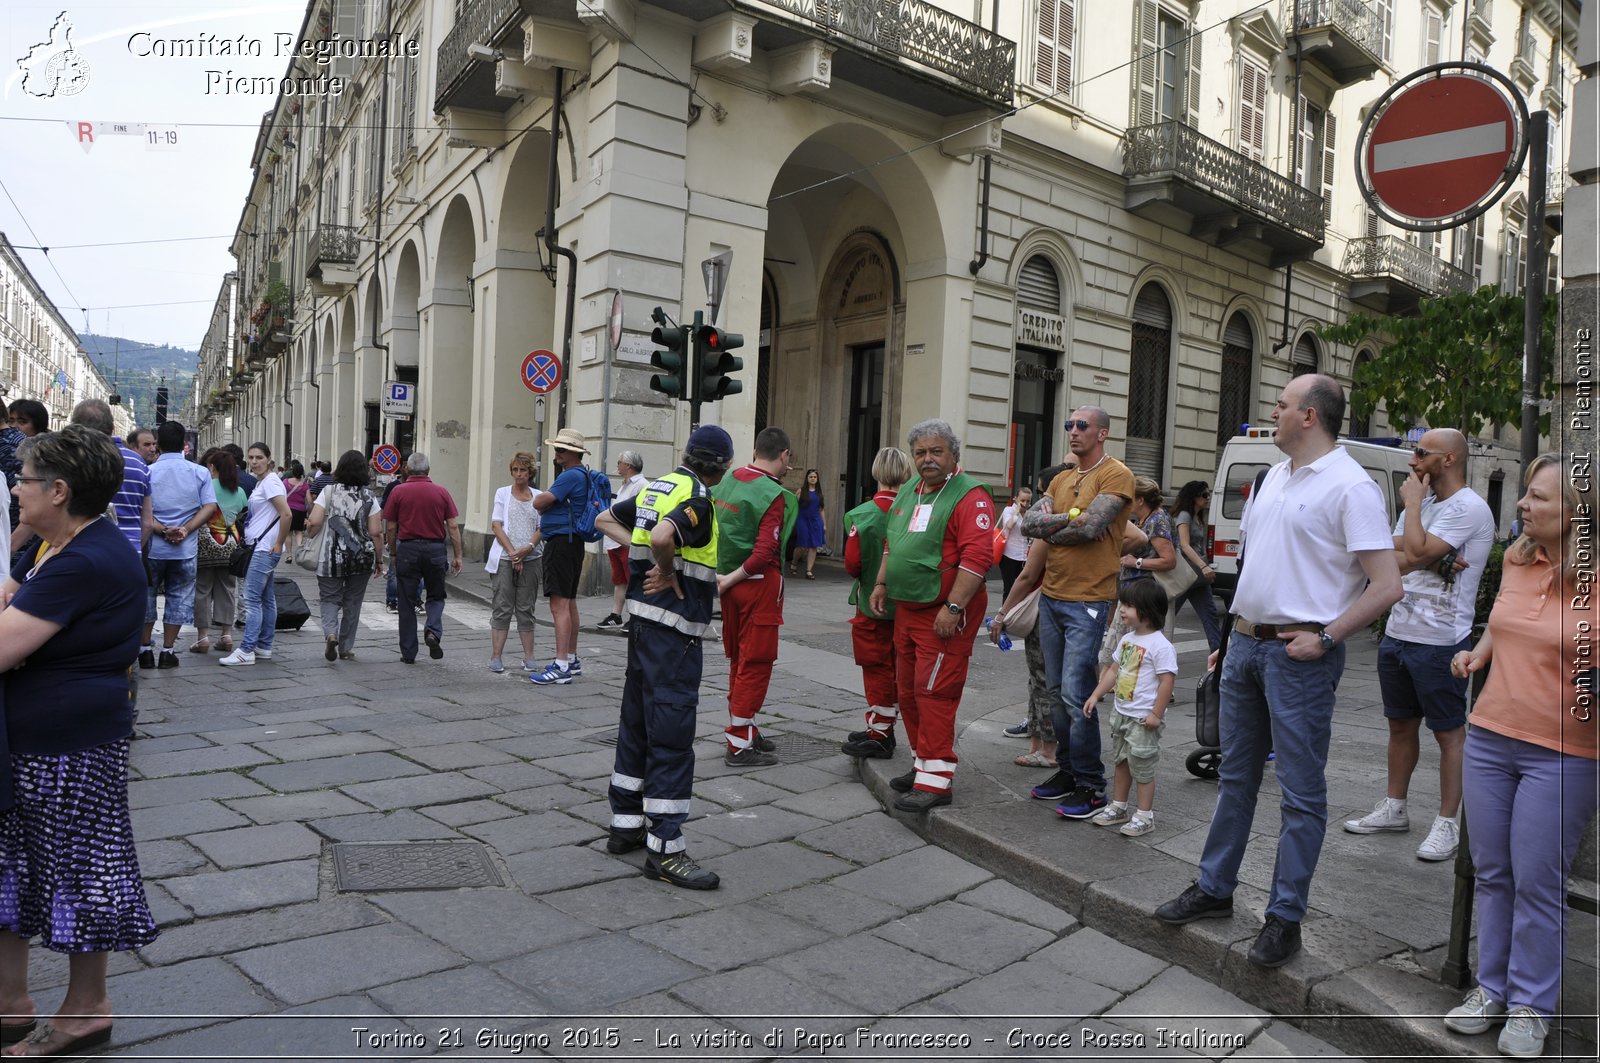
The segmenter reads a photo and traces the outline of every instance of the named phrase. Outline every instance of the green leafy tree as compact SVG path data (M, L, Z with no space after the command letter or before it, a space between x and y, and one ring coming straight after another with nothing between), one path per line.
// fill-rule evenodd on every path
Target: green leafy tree
M1524 299L1521 295L1506 295L1487 285L1476 291L1423 300L1415 317L1355 314L1342 323L1316 329L1322 339L1353 346L1369 338L1377 339L1378 354L1355 367L1350 406L1357 417L1370 416L1380 399L1386 402L1390 422L1398 427L1425 424L1431 427L1454 427L1471 437L1487 424L1520 423L1521 409ZM1556 394L1551 368L1559 300L1547 297L1544 304L1541 350L1544 396ZM1548 431L1548 415L1541 418L1541 431Z

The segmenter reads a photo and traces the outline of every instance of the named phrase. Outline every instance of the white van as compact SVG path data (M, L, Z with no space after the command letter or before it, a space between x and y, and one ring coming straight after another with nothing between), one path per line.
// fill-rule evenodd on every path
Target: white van
M1259 473L1287 457L1274 443L1275 427L1250 427L1226 443L1213 484L1209 531L1213 545L1216 593L1230 600L1236 583L1239 546L1239 526L1245 503ZM1391 528L1402 507L1399 487L1411 473L1409 463L1412 449L1342 438L1340 445L1363 466L1379 487L1384 498Z

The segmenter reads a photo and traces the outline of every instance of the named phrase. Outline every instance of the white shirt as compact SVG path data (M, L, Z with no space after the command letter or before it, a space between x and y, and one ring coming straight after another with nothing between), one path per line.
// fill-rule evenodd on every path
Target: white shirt
M639 493L645 486L648 481L642 473L628 478L621 483L614 497L614 503L623 501Z
M491 515L491 527L494 521L500 522L514 547L519 548L529 543L542 524L540 516L531 499L526 502L519 502L513 498L513 484L496 489ZM497 536L493 535L484 570L490 574L495 574L505 553ZM522 512L517 520L513 520L513 506L524 507L531 512L531 525L525 537L518 538L516 525L523 523L521 517L530 516L528 512ZM542 540L525 562L539 558L544 554Z
M1428 645L1453 646L1469 636L1475 614L1477 591L1494 538L1494 519L1486 502L1465 486L1440 503L1431 494L1421 503L1420 518L1424 531L1446 542L1468 562L1468 568L1458 573L1450 586L1432 569L1411 571L1402 576L1404 596L1392 609L1384 631L1397 639ZM1396 540L1403 535L1405 517L1402 513L1392 531Z
M1361 595L1368 580L1357 552L1394 549L1383 497L1377 484L1342 447L1337 446L1325 456L1291 473L1288 459L1272 467L1240 518L1241 537L1247 536L1244 561L1233 603L1235 614L1249 622L1274 624L1305 623L1328 624L1346 611Z
M1130 631L1121 638L1113 655L1119 669L1117 681L1113 689L1115 708L1120 715L1142 719L1154 711L1160 674L1176 674L1178 670L1175 648L1160 630L1143 635Z
M249 497L245 539L248 544L259 544L262 549L271 550L283 533L289 521L281 519L271 499L287 496L287 492L281 479L276 472L270 472L259 480ZM270 529L272 536L267 542L260 542L262 536L267 534ZM278 527L273 526L274 520L279 520Z
M1000 524L1005 533L1006 538L1003 556L1017 561L1026 561L1031 540L1021 534L1020 523L1023 514L1015 504L1006 507L1001 514Z

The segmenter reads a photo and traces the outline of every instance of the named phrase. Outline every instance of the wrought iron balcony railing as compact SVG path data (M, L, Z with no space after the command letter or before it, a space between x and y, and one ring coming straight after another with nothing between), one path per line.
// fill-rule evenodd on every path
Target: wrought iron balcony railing
M1359 46L1375 59L1382 58L1383 26L1380 14L1359 0L1283 0L1282 17L1284 26L1306 31L1330 26Z
M765 6L781 9L822 28L831 37L842 38L858 48L876 50L915 63L956 80L996 102L1010 103L1016 74L1016 44L925 0L762 0Z
M1415 289L1437 296L1473 290L1477 285L1474 275L1453 265L1400 237L1387 235L1352 239L1347 245L1341 271L1354 278L1393 278Z
M1127 129L1123 144L1124 175L1129 178L1175 178L1241 209L1256 218L1298 234L1320 245L1323 239L1324 227L1321 196L1176 120Z
M313 267L319 263L354 265L359 255L358 229L354 226L322 224L318 229L316 250L312 260Z
M520 0L466 0L465 4L458 4L460 14L438 50L436 109L445 105L470 76L476 61L468 55L468 46L495 41L524 16Z

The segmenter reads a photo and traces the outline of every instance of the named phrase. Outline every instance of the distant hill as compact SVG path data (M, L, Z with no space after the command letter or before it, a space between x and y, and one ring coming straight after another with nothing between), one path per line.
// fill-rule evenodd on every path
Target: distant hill
M83 346L139 425L154 424L156 390L164 378L169 390L169 417L183 419L186 400L198 367L198 352L171 346L146 344L120 337L80 333L79 338Z

